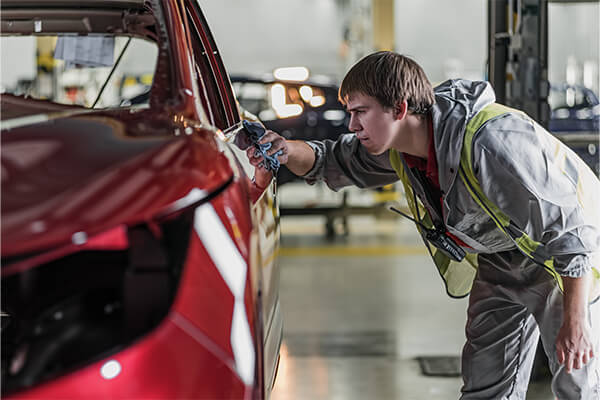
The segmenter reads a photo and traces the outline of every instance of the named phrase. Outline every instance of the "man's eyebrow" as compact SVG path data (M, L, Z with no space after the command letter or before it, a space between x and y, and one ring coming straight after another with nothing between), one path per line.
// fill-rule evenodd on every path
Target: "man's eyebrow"
M357 105L357 106L350 108L349 109L346 105L346 111L348 112L355 111L360 109L364 109L369 108L365 105Z

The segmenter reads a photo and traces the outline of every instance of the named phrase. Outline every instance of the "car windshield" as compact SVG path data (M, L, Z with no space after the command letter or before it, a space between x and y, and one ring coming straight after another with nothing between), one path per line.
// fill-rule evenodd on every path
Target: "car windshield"
M91 108L117 107L148 102L147 94L152 83L158 55L157 43L137 37L121 35L97 34L84 35L74 34L59 34L47 36L29 35L0 37L1 61L0 92L69 105L75 105Z

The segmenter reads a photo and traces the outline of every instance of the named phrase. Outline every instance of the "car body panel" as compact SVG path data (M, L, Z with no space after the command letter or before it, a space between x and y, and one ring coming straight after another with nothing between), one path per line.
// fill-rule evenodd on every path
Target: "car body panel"
M218 154L213 132L200 131L193 135L176 136L174 132L180 129L169 120L154 118L147 112L119 112L125 115L117 120L101 113L62 119L12 130L3 134L3 187L2 206L3 230L2 255L7 256L39 250L70 241L72 234L85 231L90 236L121 223L132 224L146 219L195 188L210 192L224 184L232 174L226 159ZM198 160L207 158L208 164L199 164ZM78 169L72 169L73 164L79 165Z
M275 381L276 377L279 352L283 337L283 322L280 308L279 291L280 274L278 257L280 242L280 224L279 201L277 194L277 184L274 180L257 200L252 205L255 221L259 221L251 235L250 244L256 249L251 257L250 264L255 271L254 276L260 277L258 281L253 282L256 286L253 292L259 293L261 306L259 320L264 321L260 327L264 341L262 346L264 363L264 393L269 393ZM244 151L231 144L230 148L235 157L239 160L244 160L240 164L240 168L246 171L252 170L252 166L248 162ZM226 138L227 143L235 143L235 134Z
M97 362L61 378L40 385L25 393L15 395L11 398L60 398L64 399L89 398L217 398L229 399L244 398L245 387L232 373L232 360L227 358L217 350L213 349L201 332L188 320L176 313L171 313L159 328L135 345L109 358ZM120 365L121 373L112 379L107 379L102 376L102 368L110 361L116 361ZM206 382L220 383L212 386Z
M61 315L54 321L41 320L49 338L71 314L64 304L78 303L79 291L91 290L90 298L102 288L116 296L124 322L111 317L119 339L100 347L96 355L79 359L68 367L11 383L3 379L3 396L10 398L151 398L268 398L273 384L282 334L278 289L279 215L275 180L252 201L251 167L245 156L222 131L241 120L227 75L203 15L196 1L90 1L78 16L79 2L59 1L2 2L3 19L18 15L67 16L60 26L79 27L76 19L89 13L93 30L99 27L92 19L106 10L114 18L113 11L132 7L135 15L152 6L157 23L153 34L160 50L148 106L94 110L17 97L3 96L2 147L2 254L3 312L7 306L11 318L19 318L19 304L26 306L25 315ZM135 307L149 307L160 301L169 301L166 311L139 330ZM77 348L63 335L54 347L65 347L65 351L41 347L60 356ZM104 254L126 263L122 266L97 263L93 258ZM14 293L14 289L28 281L39 299L29 304L33 292ZM19 372L19 357L28 357L21 347L8 365ZM67 279L54 290L38 277L50 277L48 284L60 279L65 270ZM42 296L50 295L50 300L64 299L46 311ZM117 281L105 288L104 268ZM162 267L159 250L164 249L170 262ZM46 335L30 344L39 349ZM169 276L167 289L160 275ZM4 354L13 354L3 341ZM135 267L138 255L145 264ZM84 334L95 332L84 324ZM76 325L64 325L67 332ZM115 374L114 361L121 369Z

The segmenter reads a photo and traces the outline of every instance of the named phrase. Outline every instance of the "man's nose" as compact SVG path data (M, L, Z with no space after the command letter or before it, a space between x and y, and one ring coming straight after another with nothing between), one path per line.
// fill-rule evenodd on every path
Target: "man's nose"
M356 117L353 115L351 115L350 118L349 126L348 126L350 131L354 132L361 131L362 129L362 128Z

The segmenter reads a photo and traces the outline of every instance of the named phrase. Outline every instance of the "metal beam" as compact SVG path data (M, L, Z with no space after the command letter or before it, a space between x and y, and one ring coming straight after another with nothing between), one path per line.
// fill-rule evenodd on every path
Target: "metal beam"
M394 0L372 0L373 37L373 43L375 50L387 50L394 51Z
M496 91L498 102L517 108L524 111L543 126L547 126L549 117L549 106L547 101L549 86L547 72L548 56L548 5L547 0L488 0L488 54L489 58L488 73L488 78Z

